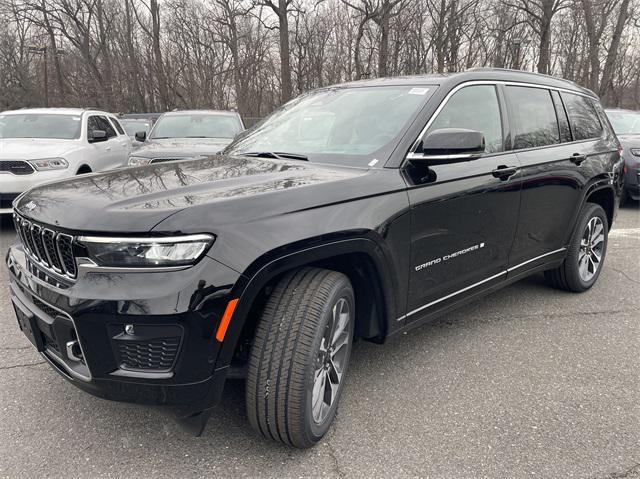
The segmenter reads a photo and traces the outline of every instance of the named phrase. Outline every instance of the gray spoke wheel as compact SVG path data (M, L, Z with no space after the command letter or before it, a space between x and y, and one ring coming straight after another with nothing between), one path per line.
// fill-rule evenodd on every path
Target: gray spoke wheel
M559 267L545 272L545 277L550 284L558 288L576 292L583 292L590 288L596 281L602 269L606 253L608 234L608 222L606 214L600 205L587 203L581 212L567 251L567 257Z
M312 447L326 434L335 416L347 371L355 325L355 302L353 289L348 278L340 273L319 268L305 267L285 275L274 288L266 303L256 330L250 354L246 388L246 406L249 419L254 429L267 438L300 448Z
M597 216L590 219L585 228L580 245L580 249L578 257L578 268L581 279L586 282L590 281L594 277L598 271L602 260L604 243L605 238L604 231L604 226L602 220Z
M316 369L314 373L314 379L312 399L312 406L313 418L316 424L321 424L326 418L336 398L345 367L347 346L350 340L351 318L351 312L346 298L340 298L332 307L330 320L325 327L325 333L322 338L316 359Z

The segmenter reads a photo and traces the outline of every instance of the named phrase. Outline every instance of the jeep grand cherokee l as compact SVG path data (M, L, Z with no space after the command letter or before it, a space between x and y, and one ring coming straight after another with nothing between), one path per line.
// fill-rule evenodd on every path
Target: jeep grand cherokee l
M578 293L590 289L603 269L609 229L617 212L621 167L619 145L595 95L575 84L545 76L500 70L478 70L453 75L371 80L319 89L296 98L229 145L223 154L200 160L157 164L78 178L35 188L15 201L15 218L19 239L7 255L12 299L21 329L54 369L77 387L103 398L169 406L189 430L200 434L229 377L246 379L246 406L251 424L263 436L297 447L311 447L323 437L334 418L347 373L352 342L357 338L381 343L477 297L542 270L553 286Z

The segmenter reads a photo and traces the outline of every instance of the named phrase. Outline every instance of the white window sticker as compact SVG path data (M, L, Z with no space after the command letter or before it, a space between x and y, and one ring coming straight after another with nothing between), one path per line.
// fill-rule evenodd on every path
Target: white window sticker
M425 95L429 90L429 88L419 88L415 87L417 88L413 88L407 93L414 95Z

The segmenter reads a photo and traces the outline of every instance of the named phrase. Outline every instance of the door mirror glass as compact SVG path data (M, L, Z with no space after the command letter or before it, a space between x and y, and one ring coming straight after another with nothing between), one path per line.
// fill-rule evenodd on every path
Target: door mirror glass
M106 141L108 139L107 132L103 130L93 130L89 132L89 136L88 139L89 143L93 143Z
M147 134L146 131L139 131L135 133L135 137L136 141L140 142L144 142L146 139Z

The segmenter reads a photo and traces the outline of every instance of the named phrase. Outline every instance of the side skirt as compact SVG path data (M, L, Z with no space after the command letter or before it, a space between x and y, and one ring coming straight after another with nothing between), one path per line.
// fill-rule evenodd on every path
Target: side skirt
M513 270L508 272L505 278L488 283L488 286L483 285L479 286L472 292L434 306L421 315L419 319L413 321L407 324L400 329L393 332L387 339L406 332L421 326L450 312L487 295L497 291L509 285L534 274L540 272L557 267L564 261L564 257L534 267L523 271Z

